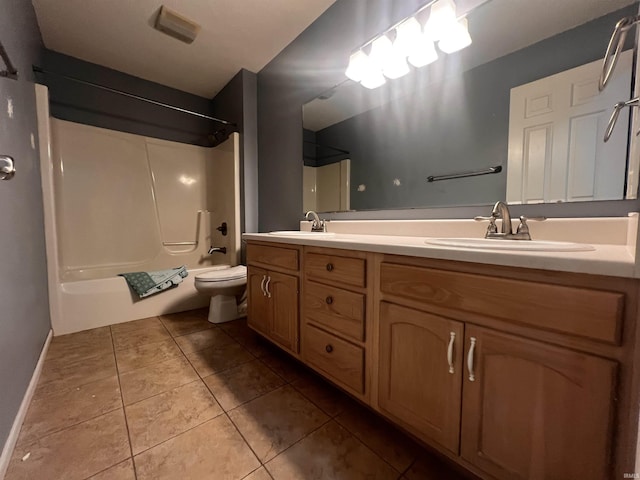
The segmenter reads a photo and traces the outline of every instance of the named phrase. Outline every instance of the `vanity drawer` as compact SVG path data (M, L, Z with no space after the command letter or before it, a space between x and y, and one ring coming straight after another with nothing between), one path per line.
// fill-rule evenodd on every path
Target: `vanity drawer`
M308 279L314 280L322 282L337 283L359 287L365 287L366 282L365 277L366 273L365 260L361 258L352 258L333 255L314 253L305 253L305 274Z
M364 350L359 347L310 325L306 325L304 329L303 340L304 349L303 356L308 363L321 371L334 380L360 394L364 394Z
M578 336L613 344L619 344L625 299L624 293L541 283L419 267L382 262L380 286L382 293L437 306L488 316L539 328Z
M248 243L246 251L247 264L254 264L277 267L289 270L299 270L299 251L295 249L266 245Z
M303 303L306 319L330 328L356 340L363 341L364 337L365 295L309 281L306 281L304 287L304 299Z

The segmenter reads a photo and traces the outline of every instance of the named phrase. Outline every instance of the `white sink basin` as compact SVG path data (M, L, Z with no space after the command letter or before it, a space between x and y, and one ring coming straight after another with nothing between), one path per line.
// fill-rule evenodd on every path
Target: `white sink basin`
M322 232L300 231L273 231L268 234L276 236L297 237L302 237L323 238L334 237L336 234L333 232Z
M496 239L474 238L430 238L425 240L426 244L431 245L475 249L521 251L571 252L588 251L596 250L593 246L586 244L563 242L530 240L508 240Z

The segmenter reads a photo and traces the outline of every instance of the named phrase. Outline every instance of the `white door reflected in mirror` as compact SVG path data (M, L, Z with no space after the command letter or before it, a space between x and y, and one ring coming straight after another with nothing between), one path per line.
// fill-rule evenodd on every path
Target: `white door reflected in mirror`
M597 200L616 200L624 197L624 187L629 116L624 114L619 120L620 124L606 144L603 140L612 104L630 96L632 72L633 50L627 50L620 55L618 65L609 85L602 93L597 90L602 61L596 61L516 87L511 89L507 181L507 202L511 204L532 203L546 203Z

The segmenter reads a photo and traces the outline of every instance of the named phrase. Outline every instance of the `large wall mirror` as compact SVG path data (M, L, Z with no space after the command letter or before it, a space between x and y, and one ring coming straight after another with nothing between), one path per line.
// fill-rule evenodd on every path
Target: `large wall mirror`
M602 141L614 103L635 97L634 74L635 30L631 31L611 82L603 92L598 91L601 62L615 24L621 17L638 14L638 3L622 0L489 0L474 8L467 17L473 44L459 53L443 55L434 63L371 91L348 79L303 106L304 144L303 204L305 210L336 211L482 205L505 199L511 203L546 203L637 198L638 175L634 113L625 108L609 142ZM457 174L480 173L458 178Z

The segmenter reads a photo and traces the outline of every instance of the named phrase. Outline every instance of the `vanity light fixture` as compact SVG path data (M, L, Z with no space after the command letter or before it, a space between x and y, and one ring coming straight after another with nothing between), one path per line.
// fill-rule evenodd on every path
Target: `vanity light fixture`
M365 88L374 89L386 83L385 77L389 79L396 79L410 73L409 63L417 69L438 60L438 55L433 42L437 41L440 50L445 53L453 53L471 44L467 19L457 17L454 0L435 0L422 7L411 16L404 19L367 42L351 54L345 75L352 80L361 83ZM417 16L426 9L430 9L429 16L423 28Z

